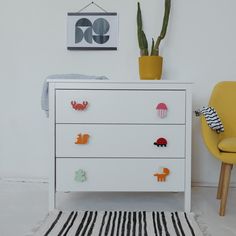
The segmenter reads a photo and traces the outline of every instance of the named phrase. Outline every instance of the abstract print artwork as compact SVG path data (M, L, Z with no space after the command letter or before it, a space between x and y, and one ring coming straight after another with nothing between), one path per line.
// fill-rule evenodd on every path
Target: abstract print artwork
M68 13L67 26L67 49L70 50L117 50L118 36L118 18L117 13L112 13L107 12L105 13Z

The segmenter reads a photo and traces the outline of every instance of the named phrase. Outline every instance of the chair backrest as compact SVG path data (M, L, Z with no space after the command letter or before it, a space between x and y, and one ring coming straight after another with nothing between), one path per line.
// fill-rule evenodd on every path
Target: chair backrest
M221 137L230 137L235 136L236 138L236 81L224 81L215 85L215 86L212 92L209 102L209 106L211 106L215 108L224 126L225 130L221 135Z

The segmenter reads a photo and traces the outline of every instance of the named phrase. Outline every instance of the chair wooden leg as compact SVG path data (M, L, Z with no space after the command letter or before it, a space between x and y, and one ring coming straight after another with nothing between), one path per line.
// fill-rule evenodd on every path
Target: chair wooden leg
M224 176L225 167L225 163L222 162L221 167L220 175L219 180L217 194L217 199L221 199L222 195L222 188Z
M229 186L230 180L231 172L233 165L231 164L223 164L225 165L224 168L224 175L222 185L222 189L221 200L219 214L220 216L224 216L225 215L225 211L227 200Z

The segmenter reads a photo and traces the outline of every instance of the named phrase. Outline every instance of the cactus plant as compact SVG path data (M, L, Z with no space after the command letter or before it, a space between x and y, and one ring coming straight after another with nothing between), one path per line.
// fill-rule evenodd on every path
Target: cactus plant
M143 55L148 55L148 44L146 36L143 30L142 19L142 15L139 1L138 3L137 20L138 41L140 50L140 54Z
M161 41L164 39L166 34L168 25L170 12L171 4L171 0L165 0L165 10L163 19L162 28L160 34L157 39L155 43L154 42L153 38L152 41L152 46L150 55L155 56L159 56L159 49ZM140 50L140 55L142 56L146 56L149 54L148 51L148 45L147 41L146 36L143 30L142 19L142 15L139 1L138 3L137 18L137 23L138 39Z

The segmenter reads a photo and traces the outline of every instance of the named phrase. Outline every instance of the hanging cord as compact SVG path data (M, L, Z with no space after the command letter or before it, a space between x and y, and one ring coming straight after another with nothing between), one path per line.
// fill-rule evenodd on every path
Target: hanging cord
M88 4L80 10L77 12L79 13L86 9L87 8L91 5L93 4L99 8L101 10L105 12L108 12L106 10L94 2L92 2Z

